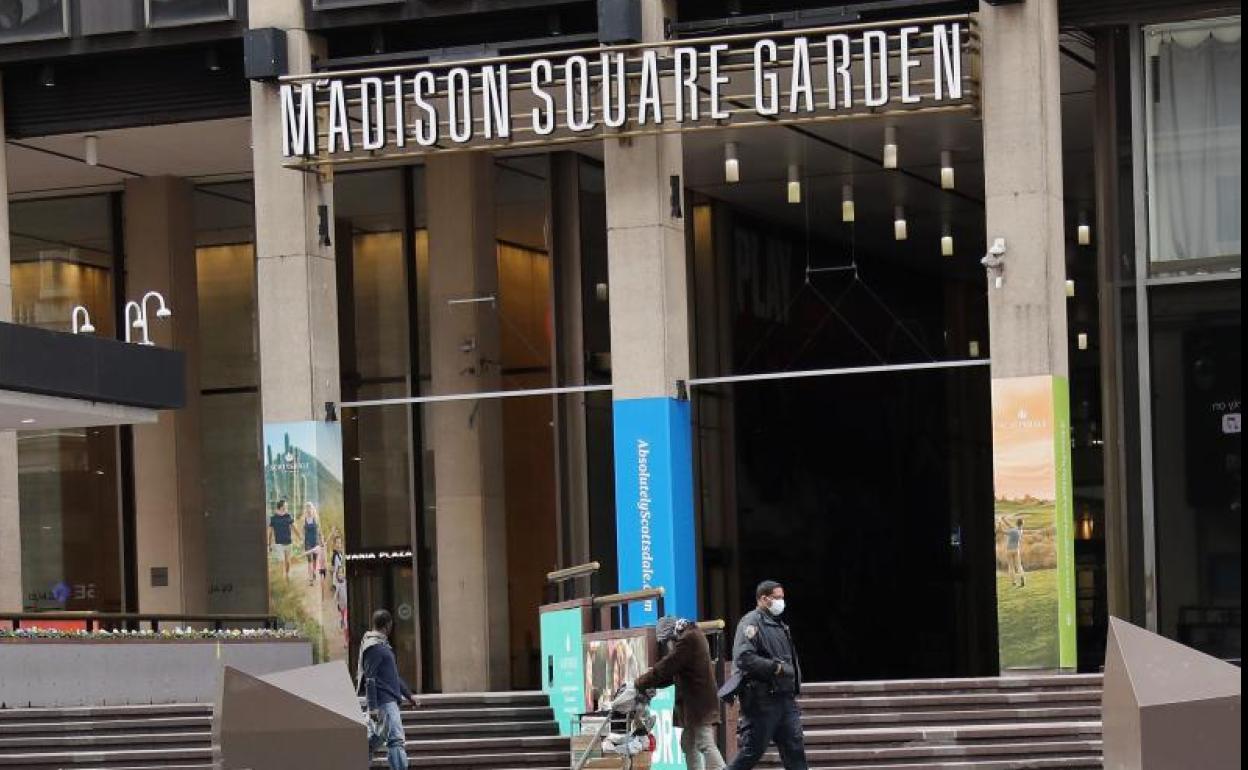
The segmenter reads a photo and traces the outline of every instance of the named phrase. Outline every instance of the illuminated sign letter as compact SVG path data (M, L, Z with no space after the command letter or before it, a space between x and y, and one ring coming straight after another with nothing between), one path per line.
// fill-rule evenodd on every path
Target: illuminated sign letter
M625 65L625 55L621 53L610 54L604 53L601 58L602 90L602 111L604 124L612 128L618 128L624 125L627 119L628 86ZM610 64L614 57L614 69Z
M764 60L764 51L766 51L767 62L774 63L777 58L777 44L771 40L765 39L760 41L755 45L754 54L755 101L756 112L760 115L769 116L779 114L779 99L778 78L776 74L767 72Z
M453 68L447 76L447 94L449 131L451 140L459 145L471 140L473 131L471 75L465 68Z
M844 34L834 34L827 37L828 59L828 76L829 108L834 110L840 108L850 109L853 105L853 89L850 69L852 62L850 38ZM838 83L841 95L838 101Z
M379 149L385 145L384 126L384 115L383 84L380 78L368 77L361 80L360 85L361 94L362 136L362 149L370 151Z
M920 96L913 94L911 87L910 70L920 66L920 62L912 56L910 50L912 37L920 33L920 28L915 26L901 28L900 34L901 54L900 58L901 94L901 101L906 104L913 104L921 101Z
M794 39L794 51L791 66L790 102L789 111L795 114L799 112L799 98L804 104L804 111L808 113L815 110L815 102L809 45L808 39L801 37Z
M567 125L573 132L585 132L594 128L590 98L589 65L584 56L571 56L564 65L564 76L566 88L566 105Z
M412 83L413 102L423 116L417 119L415 125L415 133L418 144L424 147L432 146L438 141L439 121L436 109L425 100L425 96L433 93L436 88L435 78L430 71L421 71L416 73Z
M955 22L950 30L943 24L936 24L933 31L934 44L933 49L933 66L935 85L935 99L939 101L944 100L947 92L949 99L961 99L963 95L961 50L962 44L961 26Z
M890 99L889 68L889 59L887 47L887 34L882 31L868 31L863 35L864 67L864 102L869 107L878 107L886 105Z
M340 150L348 152L351 150L351 143L349 119L346 106L344 86L341 80L331 80L330 85L329 138L329 145L328 150L332 153Z
M298 113L295 109L292 84L283 84L280 89L280 97L282 109L283 137L283 153L284 157L312 155L316 153L316 132L313 87L312 83L302 83L299 87L300 95Z
M647 112L651 115L654 123L659 124L663 122L661 93L657 57L657 52L653 49L646 49L643 54L643 61L638 109L640 125L647 125Z
M546 59L537 59L530 68L530 87L535 96L541 101L543 106L533 108L531 112L533 128L536 134L540 136L550 135L555 130L555 103L553 97L541 84L550 82L553 76L553 68L551 62Z
M686 120L698 121L700 112L700 99L698 91L698 55L696 49L688 47L677 47L674 53L674 62L676 86L675 105L677 122L682 122Z
M483 89L482 96L484 129L486 138L509 138L511 134L511 115L508 67L504 64L497 66L486 66L482 68Z
M717 44L710 47L709 55L710 61L709 68L710 90L710 117L714 120L728 120L731 114L721 108L722 97L721 87L730 83L729 77L720 75L720 57L723 52L730 50L730 46L723 44Z

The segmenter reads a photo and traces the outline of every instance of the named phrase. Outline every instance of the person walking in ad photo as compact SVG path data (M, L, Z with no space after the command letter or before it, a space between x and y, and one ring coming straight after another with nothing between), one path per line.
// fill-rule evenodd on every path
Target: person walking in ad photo
M269 526L269 544L275 558L283 563L283 574L285 578L289 578L294 517L289 512L286 500L279 500L276 505L274 514L270 517Z
M408 770L408 761L405 745L406 741L399 704L405 702L414 705L411 690L399 675L395 656L389 640L394 626L393 618L388 610L377 610L372 617L372 629L362 637L357 665L357 693L362 690L366 695L369 718L368 734L370 754L385 746L390 770Z
M707 638L693 621L666 616L658 621L656 632L659 645L670 648L667 654L635 681L638 690L655 690L675 685L675 727L682 728L681 745L689 770L721 770L726 766L717 744L717 726L720 722L720 705L716 690L716 679Z
M789 628L779 617L785 612L785 593L781 583L766 580L756 588L757 607L740 620L735 638L733 655L736 673L741 679L735 694L740 698L741 714L737 729L739 750L728 770L753 770L774 740L785 770L808 770L799 708L797 700L801 687L801 668Z

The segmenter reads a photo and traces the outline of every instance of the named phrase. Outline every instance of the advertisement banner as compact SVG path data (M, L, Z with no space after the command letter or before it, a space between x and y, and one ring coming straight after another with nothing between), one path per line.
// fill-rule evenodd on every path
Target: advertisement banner
M650 639L648 632L629 637L589 641L585 647L586 697L584 708L586 713L601 711L604 700L612 696L622 684L632 683L654 664L649 655ZM652 759L652 767L656 770L684 770L686 764L680 746L680 730L674 726L675 708L675 688L667 688L658 692L649 705L656 718L654 733L656 746Z
M619 589L623 592L659 587L665 588L666 614L697 618L697 586L693 499L691 426L690 403L664 397L614 401L614 433L616 481L617 546ZM655 623L659 617L656 603L648 602L629 607L629 622L633 627Z
M1000 664L1003 670L1076 668L1075 588L1069 397L1065 378L1039 376L993 380L992 387L997 592Z
M542 690L546 694L559 726L560 735L572 736L576 717L584 711L586 682L583 637L584 609L579 607L558 610L542 611L540 615L540 635L543 665Z
M304 422L268 424L264 427L266 506L266 539L268 559L269 610L287 626L298 630L312 642L315 662L346 659L348 646L347 601L341 428L338 423Z

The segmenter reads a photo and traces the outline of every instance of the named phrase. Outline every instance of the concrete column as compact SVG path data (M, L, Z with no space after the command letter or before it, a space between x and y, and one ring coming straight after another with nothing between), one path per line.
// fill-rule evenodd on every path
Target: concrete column
M327 234L333 231L332 185L326 176L284 168L281 147L281 108L277 84L253 83L251 88L257 255L258 317L263 420L264 424L323 420L325 403L340 401L340 388L335 260L331 238L321 236L322 219ZM301 0L267 0L249 4L249 23L252 28L277 27L287 31L289 68L292 73L310 72L316 42L305 30Z
M618 557L621 591L660 586L668 590L667 611L691 617L698 614L696 556L693 509L691 422L688 400L677 399L677 382L689 378L690 357L685 220L674 204L683 210L683 147L680 134L604 141L614 398ZM644 35L648 41L664 40L664 19L674 18L674 4L656 0L642 0ZM653 619L656 607L635 607L630 616L633 622ZM677 201L673 201L673 179L677 180Z
M20 612L22 608L21 540L18 492L16 433L12 431L0 431L0 612ZM8 204L7 163L4 140L3 83L0 79L0 322L12 321L12 294L10 264L11 253Z
M1002 668L1065 668L1075 665L1074 632L1073 520L1071 506L1068 371L1058 0L1030 0L1022 4L994 7L981 2L980 17L983 40L983 119L988 243L1004 237L1007 249L999 286L995 273L989 276L989 309L993 382L994 456L998 520L1014 524L1025 509L1024 526L1025 585L1017 587L1001 577L998 591L1018 591L1008 598L998 595ZM1022 503L1028 495L1052 504L1039 507ZM1022 638L1034 642L1011 650L1009 640ZM1044 650L1025 660L1019 649Z
M157 319L155 302L149 304L149 333L153 344L185 351L187 367L187 404L182 410L162 413L157 424L134 426L134 448L138 609L143 612L170 613L201 613L206 611L208 594L200 456L200 433L197 280L193 211L193 186L185 180L172 177L149 177L127 180L124 193L127 297L138 301L147 291L159 291L167 300L174 314L168 319Z
M510 683L507 530L505 517L501 403L495 400L440 403L426 408L431 425L436 513L436 550L441 686L446 693L507 689ZM498 390L500 381L501 347L497 303L455 303L451 301L499 295L495 218L493 158L485 152L431 157L426 167L429 252L430 358L433 394Z

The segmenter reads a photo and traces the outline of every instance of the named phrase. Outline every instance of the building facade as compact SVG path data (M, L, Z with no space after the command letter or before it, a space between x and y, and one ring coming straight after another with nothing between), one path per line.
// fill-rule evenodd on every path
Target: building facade
M173 311L143 332L187 355L187 404L150 425L45 430L31 423L0 431L0 612L278 613L316 638L323 656L347 656L375 606L395 609L400 666L425 690L535 689L542 682L537 611L548 570L599 560L598 593L661 585L680 614L732 618L750 605L751 585L768 576L789 586L792 621L816 679L979 675L1014 669L1097 669L1109 615L1126 618L1224 658L1240 657L1240 8L1228 2L807 2L436 0L37 0L0 4L6 208L0 220L0 321L69 332L73 307L87 307L99 335L129 339L126 303L158 289Z

